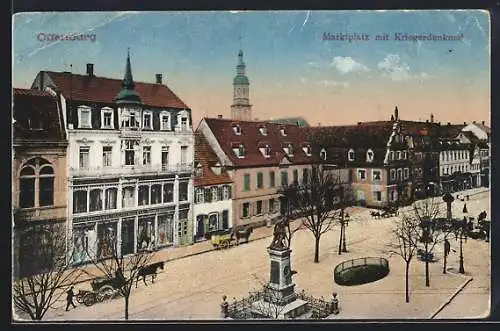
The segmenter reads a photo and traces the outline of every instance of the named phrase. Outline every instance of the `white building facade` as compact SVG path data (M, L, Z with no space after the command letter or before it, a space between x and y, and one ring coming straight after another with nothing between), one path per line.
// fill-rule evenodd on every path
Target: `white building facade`
M87 263L90 259L111 256L111 242L117 242L117 252L119 256L137 253L142 250L150 250L192 243L192 223L194 138L190 110L157 78L156 84L138 83L137 89L132 77L130 60L127 56L126 74L120 88L120 81L96 77L87 68L87 76L72 75L70 96L60 73L41 73L33 83L43 89L52 89L62 94L66 102L60 102L65 108L68 138L68 208L67 229L71 244L68 248L72 264ZM94 82L93 87L85 91L85 80ZM106 88L114 91L103 97L102 92ZM158 92L152 97L149 92L154 89Z

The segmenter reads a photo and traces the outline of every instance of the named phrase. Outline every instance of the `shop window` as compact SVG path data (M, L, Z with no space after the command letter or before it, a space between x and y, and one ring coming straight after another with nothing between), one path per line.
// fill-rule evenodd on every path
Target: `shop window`
M173 184L171 183L167 183L163 185L163 202L166 203L173 202Z
M155 239L154 235L155 231L154 224L154 217L145 217L138 219L137 238L137 252L142 251L151 250L155 249Z
M90 211L95 211L102 210L103 205L102 202L102 190L98 189L94 189L90 191L90 198L89 207Z
M101 259L109 258L115 256L116 256L117 230L117 222L106 222L104 223L98 223L97 227L98 231L97 230L98 235L97 248L97 257Z
M139 206L145 205L149 205L149 186L145 185L140 185L139 188L138 195L139 193L139 200L138 202Z
M122 206L125 208L135 207L136 203L135 202L135 187L131 186L129 187L123 187L122 192L123 197L122 198Z
M161 203L161 184L155 184L151 186L151 204L157 204Z
M173 215L169 215L166 214L162 215L158 215L158 246L162 246L171 245L173 242Z
M105 208L106 210L115 209L117 208L117 189L115 188L109 188L105 190Z
M97 248L96 246L97 242L97 234L95 230L95 223L82 226L74 226L73 231L73 245L72 264L78 264L87 262L94 258Z
M87 212L87 191L79 190L73 192L73 213L82 213Z
M187 201L188 199L188 183L186 182L180 182L179 185L179 201Z
M121 226L121 254L122 256L134 253L134 226L135 220L134 216L129 218L123 218Z
M210 213L208 220L208 224L209 230L210 232L218 230L218 214L216 213L212 213L211 215Z

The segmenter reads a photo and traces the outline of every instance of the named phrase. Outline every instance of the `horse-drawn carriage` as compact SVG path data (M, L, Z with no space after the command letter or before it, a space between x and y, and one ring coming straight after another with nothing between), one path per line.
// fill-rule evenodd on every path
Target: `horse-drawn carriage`
M377 219L383 217L381 218L386 218L396 216L398 216L398 208L395 206L387 206L378 211L371 211L371 213L370 213L372 217Z
M120 277L116 277L112 279L103 277L101 278L97 278L91 281L92 291L84 290L79 290L76 296L77 303L82 303L87 306L91 306L97 302L101 302L121 295L121 291L119 290L123 281Z
M252 227L247 227L233 231L231 230L233 229L223 230L212 233L211 239L212 245L216 248L224 249L234 245L238 245L240 243L240 239L245 239L245 242L248 242L250 234L252 233L253 229Z

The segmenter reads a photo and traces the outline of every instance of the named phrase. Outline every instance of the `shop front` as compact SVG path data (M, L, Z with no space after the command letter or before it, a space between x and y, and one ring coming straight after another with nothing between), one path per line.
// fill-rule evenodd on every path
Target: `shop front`
M143 251L151 251L174 245L176 241L181 244L186 243L184 232L188 233L188 210L179 211L178 231L175 233L175 207L160 208L153 211L149 210L121 213L103 216L88 216L78 217L73 220L71 261L73 265L88 263L94 259L98 260L117 255L128 255Z

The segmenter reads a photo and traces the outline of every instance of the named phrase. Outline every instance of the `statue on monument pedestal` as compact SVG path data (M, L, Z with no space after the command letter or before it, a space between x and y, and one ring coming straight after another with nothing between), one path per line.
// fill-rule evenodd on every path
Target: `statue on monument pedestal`
M275 224L273 234L273 240L271 245L270 246L271 249L281 250L290 248L289 247L290 241L290 237L287 233L288 222L284 220L281 220Z

